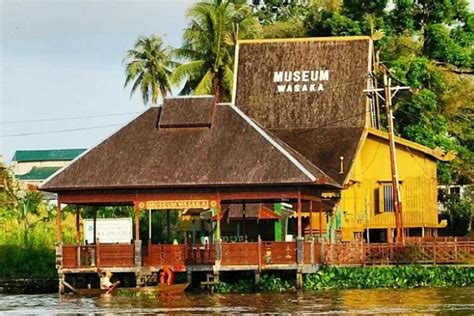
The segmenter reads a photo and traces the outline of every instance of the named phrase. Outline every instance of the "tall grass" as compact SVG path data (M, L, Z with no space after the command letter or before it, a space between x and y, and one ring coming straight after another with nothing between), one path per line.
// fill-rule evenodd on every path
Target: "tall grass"
M2 221L2 228L0 231L0 278L46 278L53 277L57 275L55 264L55 228L53 222L47 222L38 224L34 229L28 231L28 240L24 238L25 234L20 225L14 221ZM66 227L64 236L66 240L72 239L73 233L71 227Z

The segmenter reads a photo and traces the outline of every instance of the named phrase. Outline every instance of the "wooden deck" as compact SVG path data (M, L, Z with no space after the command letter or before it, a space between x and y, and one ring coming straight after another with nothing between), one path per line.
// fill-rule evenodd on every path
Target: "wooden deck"
M211 270L216 266L221 270L249 270L284 269L295 270L300 266L315 266L324 265L347 266L386 265L411 264L474 264L474 241L442 240L408 242L404 245L390 244L347 243L332 244L309 242L303 242L299 249L297 242L270 242L226 243L206 245L148 245L139 258L135 253L135 245L111 244L103 244L83 246L63 245L60 269L71 273L78 272L90 272L104 270L113 270L117 272L131 272L144 268L152 270L157 270L164 266L171 266L176 271L200 271Z

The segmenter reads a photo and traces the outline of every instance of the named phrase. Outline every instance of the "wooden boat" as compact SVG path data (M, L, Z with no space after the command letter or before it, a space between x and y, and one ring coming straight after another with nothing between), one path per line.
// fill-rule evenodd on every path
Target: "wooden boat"
M172 294L181 293L185 291L185 290L189 285L189 283L182 283L180 284L175 284L171 285L159 284L155 286L150 286L131 288L121 288L121 290L123 290L133 292L147 293L164 294Z
M74 293L83 296L92 296L111 295L115 295L119 289L122 291L133 293L143 293L166 294L173 294L180 293L184 292L189 285L189 283L174 284L172 285L159 284L156 286L136 287L132 288L118 288L119 282L115 282L110 289L100 289L96 288L86 289L78 289L74 287L65 281L62 283Z
M79 289L74 287L65 281L62 281L64 285L68 288L74 293L83 296L94 296L109 295L113 295L117 294L119 281L113 283L112 287L108 289L91 288L83 289Z

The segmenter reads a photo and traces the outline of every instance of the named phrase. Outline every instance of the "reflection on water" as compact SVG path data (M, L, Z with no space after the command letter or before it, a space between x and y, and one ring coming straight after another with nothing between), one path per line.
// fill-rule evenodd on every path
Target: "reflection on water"
M373 290L352 290L309 292L301 292L262 294L185 294L177 296L162 296L158 298L140 297L111 297L89 298L70 296L60 298L56 295L0 295L0 314L92 314L102 314L106 315L121 314L156 314L160 315L181 314L207 315L212 314L243 314L247 315L270 314L381 314L405 314L420 315L435 314L470 315L474 314L474 287L441 289L431 288L400 290L383 289Z

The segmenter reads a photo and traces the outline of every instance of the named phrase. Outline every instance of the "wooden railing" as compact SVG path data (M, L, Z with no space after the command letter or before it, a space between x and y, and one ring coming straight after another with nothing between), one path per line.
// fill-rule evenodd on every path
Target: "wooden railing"
M96 257L97 260L96 265L99 267L127 267L134 266L134 245L126 244L99 244L96 248L97 252Z
M82 268L93 267L98 268L107 267L127 267L134 266L134 246L129 244L99 244L95 245L87 245L83 246L73 245L68 245L62 246L62 268L77 268L84 267Z
M146 266L173 266L176 270L180 270L186 265L187 253L187 245L171 245L167 244L159 245L155 245L151 244L153 245L148 245L148 254L143 257L143 265Z
M474 264L474 241L449 241L436 241L408 242L403 245L391 244L340 243L336 244L322 244L314 242L304 242L303 264L348 265L383 265L406 264ZM260 269L265 267L269 268L273 265L297 265L297 242L265 242L259 241L240 243L224 243L220 244L221 254L221 265L248 266L256 266ZM108 267L134 267L136 263L134 251L134 245L112 244L100 244L84 246L62 246L62 268L94 267L99 268ZM210 245L148 245L142 259L142 265L148 267L172 266L177 271L185 271L188 265L214 265L216 260L216 244Z
M263 265L276 264L296 264L296 242L263 242L263 246L262 259L261 261Z
M203 245L189 245L187 249L187 255L186 264L190 265L194 264L195 265L214 265L216 258L216 248L215 244L207 244Z
M222 254L221 265L258 265L259 261L259 244L256 242L250 242L246 243L221 243L222 250Z
M382 265L405 264L474 264L474 242L470 241L457 241L455 242L433 242L407 243L403 245L391 244L373 244L351 243L326 245L324 263L330 265Z

